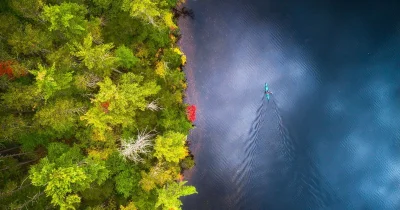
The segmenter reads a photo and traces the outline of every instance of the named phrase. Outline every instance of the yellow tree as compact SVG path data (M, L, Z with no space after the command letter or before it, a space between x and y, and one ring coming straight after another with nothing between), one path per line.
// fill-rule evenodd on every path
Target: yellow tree
M140 19L155 26L157 25L157 23L161 17L162 11L161 7L159 6L165 5L165 1L155 0L123 0L123 4L122 9L130 12L130 16Z
M44 6L43 11L41 16L43 20L50 23L50 26L47 28L51 31L56 31L61 32L62 35L66 36L66 38L71 39L79 38L86 34L87 20L85 20L85 16L88 10L82 5L74 3L61 3L60 5Z
M117 64L118 59L113 54L111 51L114 47L112 43L96 45L93 46L93 38L90 32L82 44L75 44L77 49L73 54L82 60L84 65L91 71L101 76L110 76L113 69Z
M174 182L165 186L161 189L157 190L158 194L158 198L157 202L155 206L156 208L160 207L164 210L181 210L181 207L182 203L179 198L183 196L185 196L197 193L197 192L194 186L185 186L186 182L187 181L182 181L184 182Z
M177 163L181 160L188 156L188 149L185 144L186 144L186 136L180 133L176 132L168 132L163 136L158 136L156 139L154 147L155 152L154 155L157 159L162 160L169 162Z
M44 158L36 165L31 168L29 172L29 176L34 186L42 186L46 189L44 191L47 196L51 197L51 203L58 206L62 209L74 209L80 201L78 193L90 187L92 183L102 184L108 177L109 173L105 166L105 162L88 158L84 158L77 147L70 148L64 144L58 143L51 143L48 148L49 149L48 156Z
M103 82L98 83L100 90L99 92L91 102L94 103L94 107L90 108L88 111L81 119L86 121L88 125L92 126L99 135L100 140L104 140L106 132L112 130L112 126L121 126L124 128L129 127L135 127L136 123L135 120L136 112L140 110L144 111L148 104L147 98L158 93L160 88L154 81L148 82L143 82L143 76L138 76L132 73L122 74L119 84L114 84L110 78L106 77Z

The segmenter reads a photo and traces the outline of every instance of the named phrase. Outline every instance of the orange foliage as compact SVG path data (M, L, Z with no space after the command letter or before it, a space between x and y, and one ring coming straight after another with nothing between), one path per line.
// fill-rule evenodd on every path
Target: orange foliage
M105 102L104 102L100 104L103 109L104 112L107 113L109 112L108 108L110 104L110 103L111 102L107 101Z
M14 61L10 60L6 61L4 61L0 62L0 76L7 75L8 78L11 79L16 78L27 75L28 73L27 69L18 63Z
M181 182L184 180L184 175L180 174L178 174L177 180Z
M3 61L5 62L0 62L0 76L7 75L9 79L13 78L13 72L11 67L12 61Z

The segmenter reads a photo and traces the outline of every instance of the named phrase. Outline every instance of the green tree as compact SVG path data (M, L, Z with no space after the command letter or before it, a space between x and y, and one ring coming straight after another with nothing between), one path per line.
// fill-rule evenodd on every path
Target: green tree
M119 47L118 47L115 53L118 59L120 66L124 67L125 68L131 68L140 60L134 56L131 50L123 45Z
M115 85L110 78L106 77L103 82L99 82L98 84L100 88L99 92L92 101L95 105L94 107L90 108L86 114L80 118L86 120L88 124L93 126L100 136L103 136L107 130L112 130L112 126L122 125L122 127L135 126L135 116L137 111L144 111L148 103L146 99L150 96L154 95L161 89L154 81L143 83L143 77L135 75L132 73L128 73L122 75L118 85ZM108 104L106 109L102 104L106 103Z
M102 27L104 24L104 20L101 18L91 18L91 19L88 23L87 28L88 34L89 32L92 36L93 40L94 43L99 44L103 43L104 41L103 37L102 36Z
M107 9L112 3L113 0L93 0L93 3L97 6L103 9Z
M188 150L186 146L185 145L186 140L186 136L180 133L174 132L168 132L163 136L158 136L156 139L154 147L155 153L154 151L154 156L158 158L160 160L165 160L169 162L177 163L181 160L188 156Z
M44 171L36 171L32 167L32 183L37 186L46 186L45 191L47 195L52 197L52 204L59 205L61 209L75 209L75 204L80 202L80 197L75 193L71 193L75 190L84 189L88 185L87 180L88 179L82 168L75 166L71 167L54 169L49 166L44 168ZM46 171L50 169L50 172Z
M121 194L126 198L135 194L139 191L139 183L141 176L139 172L139 168L137 165L133 166L128 162L124 160L119 153L115 152L109 156L109 157L106 161L106 166L109 171L111 176L115 176L114 181L115 179L115 188L117 192Z
M193 126L192 125L187 118L186 114L183 112L178 108L176 108L172 106L177 106L176 103L172 103L170 102L166 105L162 105L168 108L166 108L162 110L162 116L159 120L160 125L166 130L174 131L186 134L188 134L189 128L190 130ZM172 100L176 97L172 96L174 95L164 94L171 97L167 98L170 101L174 101Z
M33 28L33 26L29 24L27 25L26 25L23 31L19 30L13 33L8 40L8 44L11 45L14 53L18 54L22 53L23 54L32 54L42 52L46 52L50 50L52 44L52 40L48 37L48 34L38 29Z
M134 169L130 170L129 167L116 175L115 180L115 188L117 192L121 194L126 198L130 197L132 195L139 190L139 186L138 184L141 178L140 173Z
M29 126L27 122L21 117L23 116L16 116L12 114L7 115L0 118L0 143L5 142L11 142L16 140L27 128Z
M36 20L40 14L40 11L43 6L43 1L41 0L11 0L9 5L16 13L26 18L34 19Z
M100 185L102 183L108 178L108 171L105 166L104 162L87 158L85 159L81 159L81 155L76 147L72 148L68 148L66 145L60 144L51 144L49 147L49 157L43 158L38 165L33 166L30 170L30 178L34 186L44 186L46 195L51 197L51 204L60 206L61 209L74 209L80 201L78 193L90 187L90 184L95 182Z
M165 4L163 0L123 0L123 4L122 9L125 11L129 11L131 16L140 19L153 25L156 25L156 21L161 17L161 10L160 5Z
M48 151L47 157L50 162L54 163L58 166L61 167L65 167L74 165L79 162L81 162L84 158L78 146L71 147L63 143L57 142L52 142L54 143L50 143L47 147Z
M24 85L17 83L12 83L12 84L6 92L2 94L0 92L0 97L2 101L2 103L5 107L6 108L10 110L16 110L20 112L29 111L31 111L35 109L38 103L41 99L41 97L35 85Z
M88 188L82 192L81 191L82 198L86 200L86 201L90 201L89 204L94 204L92 203L100 204L104 202L106 200L111 196L113 195L114 191L114 184L109 178L108 180L103 183L104 184L99 185L95 183L89 188Z
M157 190L158 194L158 198L157 202L155 206L156 208L160 207L164 210L181 210L181 207L182 203L179 198L183 196L185 196L197 193L197 192L194 186L185 186L186 181L182 181L184 182L174 182L165 186L161 189Z
M131 200L134 201L135 205L138 209L154 209L156 201L157 201L157 194L156 190L155 190L148 192L142 190L134 194Z
M46 101L58 91L69 88L72 80L72 72L70 72L63 74L58 74L56 73L55 64L53 64L50 68L46 68L44 67L40 64L38 64L38 70L34 70L30 71L28 71L34 75L35 75L36 83L39 92L43 94Z
M109 171L110 171L110 175L113 176L120 173L122 171L130 167L129 162L125 161L123 157L117 152L113 152L107 159L106 162L106 166Z
M97 104L96 106L89 109L84 115L80 117L81 120L85 120L87 125L89 125L93 127L94 135L95 133L96 138L93 138L93 140L103 141L107 141L106 135L107 137L108 132L112 131L111 122L113 119L113 117L107 114L101 107L102 106Z
M142 189L146 192L148 192L154 189L158 186L162 186L169 182L170 182L178 178L179 173L180 169L177 164L169 164L164 162L160 162L156 165L151 167L149 171L150 172L141 171L141 174L142 178L140 181L140 185Z
M70 49L68 47L64 46L61 47L51 52L52 53L47 54L46 59L48 63L56 64L55 65L55 69L56 67L57 71L64 73L69 71L76 66L76 62L75 64L70 53Z
M21 23L18 21L17 17L12 14L13 13L8 13L2 12L0 15L0 35L2 38L6 38L11 37L11 35L21 27Z
M129 13L121 11L118 7L118 12L110 16L107 20L102 31L102 33L106 42L111 42L118 46L123 45L131 47L130 45L137 42L136 40L143 41L145 37L140 36L140 34L146 33L143 27L144 24L139 20L133 18L129 16ZM117 29L118 33L114 33ZM119 29L123 28L123 30Z
M44 20L50 23L49 30L52 31L58 31L62 34L66 36L67 39L78 38L86 33L87 24L87 20L85 20L85 16L88 10L82 5L74 3L61 3L60 5L44 6L42 15L41 16Z
M67 132L72 135L78 124L79 115L85 113L85 108L82 103L75 102L74 100L68 99L64 99L58 98L54 102L48 103L43 107L35 113L34 121L45 128L51 128L59 134L64 134Z
M85 39L82 45L76 45L77 49L74 55L81 59L86 67L91 71L99 75L104 76L110 76L111 73L114 67L116 67L116 63L118 59L111 53L111 49L115 46L112 43L93 46L93 38L90 32Z
M173 69L175 69L179 67L182 63L182 58L181 60L182 55L176 50L172 49L168 49L164 51L163 59L168 63L170 68Z

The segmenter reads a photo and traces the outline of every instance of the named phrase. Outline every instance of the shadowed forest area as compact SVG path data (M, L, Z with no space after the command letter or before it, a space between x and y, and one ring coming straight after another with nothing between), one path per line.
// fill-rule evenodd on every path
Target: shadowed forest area
M184 103L185 77L182 67L186 61L186 57L177 46L180 32L175 19L180 16L194 17L192 11L185 8L177 9L182 2L177 0L6 0L0 3L0 187L0 209L149 209L181 209L180 197L196 193L195 187L187 185L181 172L195 165L187 145L187 136L195 118L195 106Z

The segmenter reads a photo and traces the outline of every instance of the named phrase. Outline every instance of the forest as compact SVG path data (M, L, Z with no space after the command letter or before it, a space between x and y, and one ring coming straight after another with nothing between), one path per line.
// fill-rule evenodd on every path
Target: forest
M182 208L181 197L197 193L196 188L184 182L183 171L194 166L194 160L189 150L187 137L195 119L195 106L183 102L186 85L185 75L182 69L187 59L176 44L181 35L177 23L180 14L178 9L183 0L3 0L0 4L0 197L0 209L84 209L91 210L110 209L139 210L154 209L177 210Z

